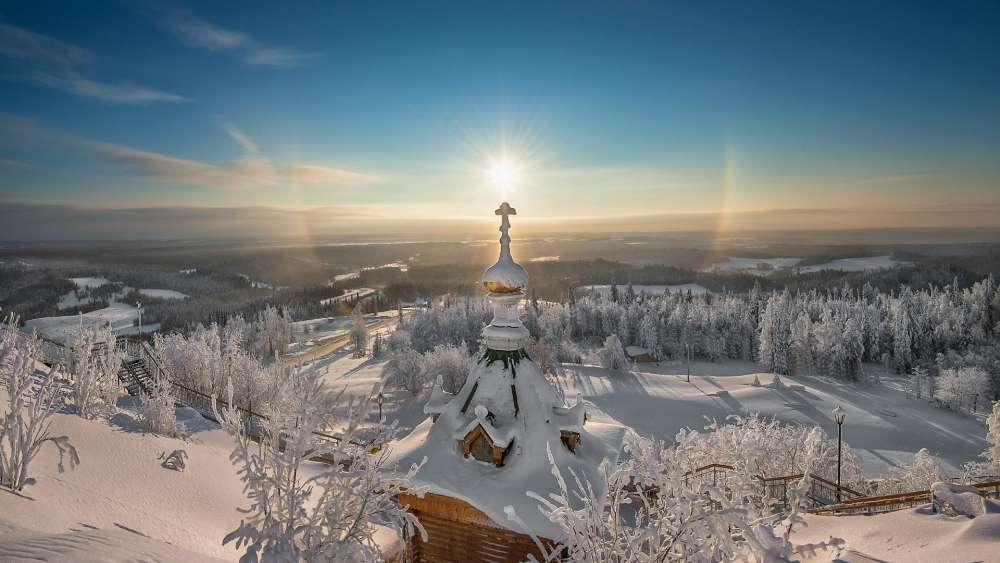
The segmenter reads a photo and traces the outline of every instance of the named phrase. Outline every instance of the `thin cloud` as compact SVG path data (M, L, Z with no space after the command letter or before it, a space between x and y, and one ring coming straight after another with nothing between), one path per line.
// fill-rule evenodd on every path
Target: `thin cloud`
M89 51L78 46L19 27L0 23L0 56L15 61L17 70L8 78L51 88L75 95L113 104L142 105L157 103L170 103L188 101L184 97L149 87L123 82L109 83L99 81L89 76L96 57Z
M346 169L313 164L299 164L287 168L286 172L291 179L298 184L313 185L336 185L359 184L368 184L380 181L381 177Z
M886 176L867 178L855 181L854 184L859 185L870 185L893 184L909 183L927 178L931 176L927 174L913 174L911 175L904 175Z
M6 24L0 22L0 56L30 62L45 62L64 65L80 65L92 63L95 57L90 52L75 45L42 35L26 29Z
M0 168L4 168L26 170L32 169L35 167L31 164L12 159L4 158L0 158Z
M190 11L174 7L164 7L160 12L161 18L159 23L178 38L182 43L191 47L202 48L218 52L228 52L237 55L248 65L278 68L300 67L310 60L319 57L322 53L300 50L295 48L272 46L261 43L250 35L243 32L227 29L202 19Z
M112 84L99 82L80 75L72 71L64 71L60 73L36 72L29 76L28 80L34 83L56 89L82 97L88 97L114 104L137 105L145 105L164 102L183 102L188 100L182 96L150 88L127 83Z

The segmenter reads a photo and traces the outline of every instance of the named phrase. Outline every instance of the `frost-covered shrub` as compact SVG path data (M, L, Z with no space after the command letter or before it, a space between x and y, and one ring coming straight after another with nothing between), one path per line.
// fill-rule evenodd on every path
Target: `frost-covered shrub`
M578 345L567 338L561 342L557 350L557 358L559 362L582 364L582 354Z
M544 374L553 373L558 369L559 363L555 351L547 341L531 339L525 346L525 350L529 356Z
M927 449L922 448L915 455L912 463L890 469L885 478L877 482L876 494L885 495L908 492L929 490L935 482L946 480L948 476L938 459L931 454Z
M429 379L441 376L443 380L443 389L450 393L457 393L463 386L469 373L475 365L475 361L468 353L464 346L439 345L424 355L425 371Z
M608 369L616 371L624 369L627 365L627 359L621 342L617 335L612 334L607 337L598 353L602 366Z
M353 348L353 358L363 358L367 353L369 335L367 325L364 319L360 307L355 307L353 314L353 324L350 332L350 336Z
M762 417L758 415L744 416L733 415L723 424L714 421L701 432L684 429L675 436L676 448L683 458L686 471L713 463L727 464L736 467L736 472L769 477L813 473L828 480L836 480L837 454L837 440L829 438L820 428L780 422L775 419ZM846 486L860 486L864 481L859 458L845 442L843 446L842 479ZM806 452L802 445L810 434L815 437L814 452Z
M142 426L148 431L160 435L174 437L180 435L182 428L176 417L176 399L173 386L164 381L159 381L152 389L150 394L141 394L139 400L139 413Z
M54 445L59 451L59 472L64 470L64 456L68 455L71 469L80 462L78 454L67 436L52 436L50 416L62 402L62 392L55 378L55 370L50 368L46 373L36 373L36 367L41 360L40 343L37 337L25 338L17 332L15 318L11 317L0 325L0 380L4 385L7 403L0 419L0 485L17 492L30 482L29 467L32 460L46 443Z
M396 530L401 541L423 530L416 518L394 500L418 470L415 465L403 477L393 477L386 466L388 453L385 449L372 453L348 444L368 412L369 404L350 405L345 419L336 425L343 430L338 444L320 440L312 432L328 427L331 402L336 400L322 386L318 372L297 372L279 386L278 398L269 412L260 447L247 435L242 414L231 406L220 411L213 403L217 418L237 442L231 458L237 467L250 507L241 510L248 517L222 541L245 551L242 561L370 561L382 559L375 539L376 525ZM329 462L320 472L304 470L304 461L320 456ZM382 444L392 439L393 430L380 427L376 439Z
M942 370L936 381L934 397L944 405L956 411L964 410L970 412L977 412L987 407L992 395L992 383L989 375L982 368L970 367L968 368L948 369Z
M121 369L123 351L118 347L111 326L101 327L82 327L76 331L72 347L72 360L69 370L71 398L78 414L86 418L90 418L113 407L122 389L118 376Z
M282 370L287 369L277 362L267 365L248 348L253 338L249 337L250 325L239 317L233 317L224 328L216 324L197 327L188 335L176 333L154 336L153 353L169 380L209 395L217 395L225 390L227 382L232 380L236 399L241 406L256 408L269 402L273 396L276 383L282 376Z
M386 367L387 373L386 384L404 389L416 395L426 386L428 380L424 368L424 359L422 355L411 349L404 349L393 353L391 358Z
M412 349L412 345L410 333L408 330L402 329L397 329L391 333L387 339L387 347L390 352L394 353L405 350Z
M643 439L633 434L626 438L626 460L614 467L606 463L601 468L603 483L583 482L571 472L569 485L548 451L559 493L544 497L528 491L539 503L539 509L565 533L564 542L551 548L538 541L537 545L547 562L568 560L587 563L663 561L704 563L737 560L770 562L794 560L821 545L797 546L788 541L793 527L802 522L795 508L808 487L808 480L799 481L791 490L793 509L784 526L768 526L771 505L760 496L760 485L752 475L736 472L722 487L693 481L686 476L684 452L661 442ZM801 446L808 461L819 439L815 434L807 434ZM751 466L758 453L750 450L745 468ZM509 509L508 517L525 527L518 515ZM596 498L593 490L608 490L606 498ZM843 541L831 539L827 546L841 546Z

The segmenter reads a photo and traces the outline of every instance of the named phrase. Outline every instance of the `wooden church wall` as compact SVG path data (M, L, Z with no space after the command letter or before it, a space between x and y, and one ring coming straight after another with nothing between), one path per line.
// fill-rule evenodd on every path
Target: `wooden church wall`
M542 556L530 536L499 527L490 517L463 501L445 496L428 493L422 498L406 494L400 495L399 501L410 508L411 512L420 520L428 535L428 542L422 542L419 536L411 540L408 546L408 561L416 563L464 563L471 562L496 563L517 563L527 560L529 554L542 561Z

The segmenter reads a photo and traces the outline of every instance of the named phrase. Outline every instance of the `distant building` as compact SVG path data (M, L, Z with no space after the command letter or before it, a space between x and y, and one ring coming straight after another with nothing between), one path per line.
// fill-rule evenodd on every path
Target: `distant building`
M637 346L625 346L625 353L628 360L634 363L649 363L657 361L647 349Z

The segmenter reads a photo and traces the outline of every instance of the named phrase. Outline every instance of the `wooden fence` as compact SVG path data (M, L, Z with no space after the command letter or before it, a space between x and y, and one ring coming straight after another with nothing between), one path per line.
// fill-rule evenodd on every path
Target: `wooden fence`
M836 504L814 508L807 511L813 514L834 515L865 514L875 514L904 509L932 502L932 494L931 490L925 490L878 496L855 498ZM982 496L989 498L1000 499L1000 480L970 485L977 488Z

